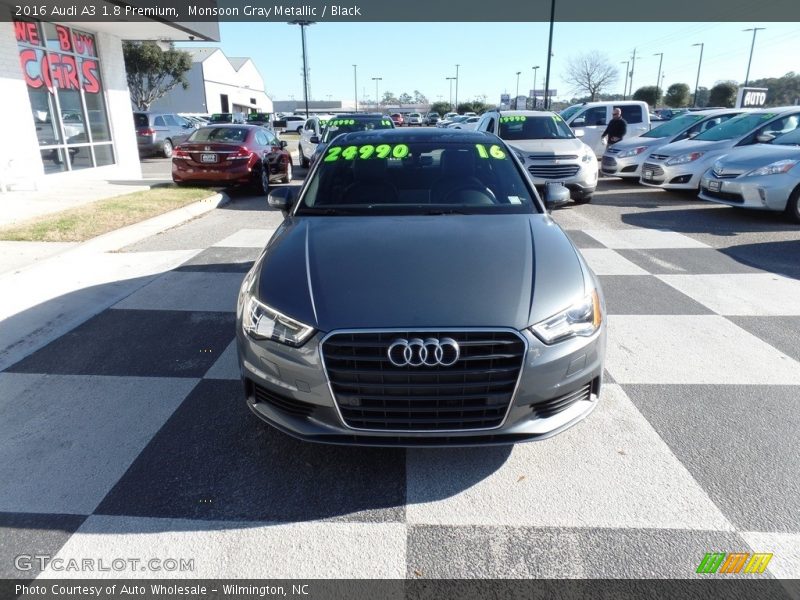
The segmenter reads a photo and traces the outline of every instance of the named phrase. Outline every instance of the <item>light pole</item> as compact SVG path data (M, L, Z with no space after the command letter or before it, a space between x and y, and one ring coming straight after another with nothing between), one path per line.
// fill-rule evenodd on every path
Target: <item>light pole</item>
M358 113L358 104L357 81L357 65L355 64L353 65L354 73L354 88L355 108L355 112Z
M546 78L544 92L544 108L549 110L550 103L549 88L551 64L552 52L552 45L554 25L555 0L551 0L551 11L549 29L549 35L548 50L546 70Z
M625 64L626 66L625 75L625 79L623 91L623 100L624 100L628 99L627 98L628 74L630 61L623 61L619 64Z
M451 110L451 111L455 110L453 108L453 89L452 82L458 79L455 78L457 77L446 77L446 78L450 83L450 91L449 102Z
M454 111L457 112L458 102L458 93L459 73L459 69L460 65L456 63L455 90L455 106Z
M536 109L536 88L537 72L540 67L535 65L532 69L534 73L533 88L532 97L533 95L533 104L532 109Z
M697 95L697 91L699 83L700 69L701 69L704 46L704 43L697 43L692 45L693 47L700 46L701 48L699 59L697 74L695 89L693 101L693 107L696 107Z
M753 31L753 35L750 52L744 86L747 86L749 81L749 75L751 64L754 46L757 31L766 29L762 27L756 27L743 30L742 32Z
M373 77L372 80L375 81L376 95L376 111L379 112L378 110L379 102L378 87L379 83L377 83L383 79L380 77Z
M661 80L661 70L663 58L663 52L659 53L654 53L653 56L660 56L657 79L656 82L656 87L658 91L660 89L659 84ZM658 101L660 101L660 96L659 94ZM662 92L663 94L663 90L661 90Z
M314 22L306 20L296 20L289 23L293 25L299 25L301 29L302 52L303 64L303 76L304 100L306 116L308 118L309 114L308 99L308 74L306 54L306 46L305 27L312 25Z
M515 105L515 109L519 108L518 104L519 92L519 82L521 71L517 71L519 72L516 72L517 77L516 86Z

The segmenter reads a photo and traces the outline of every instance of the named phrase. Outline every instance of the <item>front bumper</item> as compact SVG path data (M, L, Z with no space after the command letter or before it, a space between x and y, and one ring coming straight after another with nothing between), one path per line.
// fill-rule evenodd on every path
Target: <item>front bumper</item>
M700 179L700 198L707 201L746 208L774 211L784 211L790 196L797 184L796 175L782 173L778 174L748 177L744 178L738 177L730 179L718 178L710 170Z
M511 399L508 411L500 426L488 429L433 431L428 432L395 430L379 431L356 429L346 425L334 400L322 360L320 345L325 336L319 332L301 348L291 348L271 341L258 342L249 338L237 323L237 341L240 367L248 407L260 418L281 431L308 441L337 444L406 447L495 445L545 439L563 431L588 416L597 405L602 379L606 340L605 323L591 338L575 338L548 347L527 331L521 332L526 344L518 385Z
M538 176L535 172L537 166L545 166L549 168L550 164L542 163L535 163L526 159L525 166L533 182L540 194L544 191L548 183L561 183L570 190L572 199L582 199L593 195L597 188L598 176L598 170L595 164L589 167L587 163L570 163L563 165L564 167L579 166L578 172L573 175L560 176L556 175L545 177Z
M607 152L601 157L601 171L604 175L613 176L624 178L639 179L641 175L641 167L645 160L647 153L645 152L639 155L622 158Z
M641 168L640 183L650 187L658 187L664 189L687 190L697 190L702 173L706 170L706 161L699 160L694 162L671 166L664 161L655 161L648 159L643 162Z

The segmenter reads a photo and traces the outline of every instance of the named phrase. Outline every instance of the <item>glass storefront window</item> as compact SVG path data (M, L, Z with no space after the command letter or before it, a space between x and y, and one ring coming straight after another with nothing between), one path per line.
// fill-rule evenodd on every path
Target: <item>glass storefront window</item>
M29 21L15 21L14 25L22 70L27 84L33 117L46 173L103 166L115 163L111 133L100 72L100 64L94 35L62 25Z

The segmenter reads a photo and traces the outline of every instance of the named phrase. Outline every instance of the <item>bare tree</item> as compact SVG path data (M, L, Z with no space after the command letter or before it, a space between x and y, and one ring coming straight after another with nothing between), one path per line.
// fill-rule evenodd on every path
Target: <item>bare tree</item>
M618 76L618 70L612 65L607 56L597 51L593 51L570 58L567 63L565 80L573 86L573 91L585 93L590 96L591 101L595 100L600 92L614 84Z

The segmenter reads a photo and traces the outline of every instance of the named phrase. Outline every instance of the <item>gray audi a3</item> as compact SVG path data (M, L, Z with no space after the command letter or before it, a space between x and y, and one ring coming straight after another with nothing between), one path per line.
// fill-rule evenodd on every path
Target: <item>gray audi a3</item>
M267 202L286 216L242 283L237 308L238 357L248 407L260 418L282 431L308 441L376 446L457 446L513 443L553 436L588 416L597 405L602 380L606 335L604 300L598 280L547 209L570 199L567 188L553 185L543 203L522 165L501 139L490 134L432 129L396 129L350 133L337 137L313 167L301 188L282 187L271 190Z

